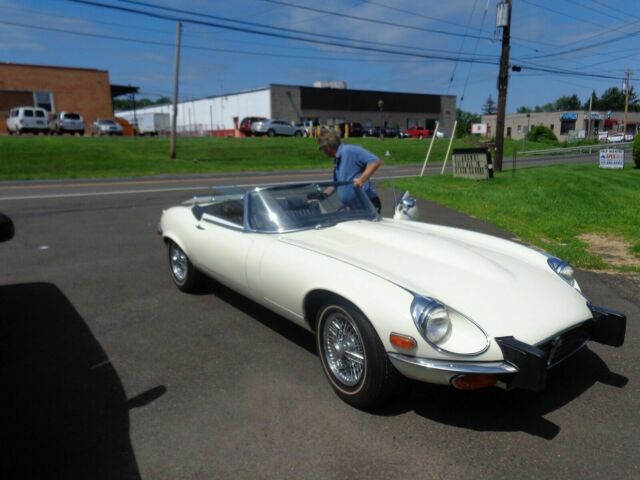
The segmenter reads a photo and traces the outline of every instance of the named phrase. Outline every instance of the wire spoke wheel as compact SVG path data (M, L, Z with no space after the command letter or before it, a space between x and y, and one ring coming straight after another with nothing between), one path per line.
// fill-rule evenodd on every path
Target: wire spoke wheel
M172 272L176 280L181 283L185 281L188 271L188 262L186 254L175 244L172 244L170 248L170 264Z
M359 331L353 319L341 311L333 311L326 319L322 333L323 351L327 365L337 380L346 386L351 387L357 385L362 379L366 366L366 359L363 342Z

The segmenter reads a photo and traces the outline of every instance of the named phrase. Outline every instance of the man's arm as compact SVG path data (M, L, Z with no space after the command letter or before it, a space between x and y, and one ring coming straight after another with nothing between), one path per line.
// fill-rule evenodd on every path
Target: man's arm
M361 175L357 178L353 182L355 186L361 188L369 179L380 167L383 163L383 161L379 159L375 161L367 164L366 168Z

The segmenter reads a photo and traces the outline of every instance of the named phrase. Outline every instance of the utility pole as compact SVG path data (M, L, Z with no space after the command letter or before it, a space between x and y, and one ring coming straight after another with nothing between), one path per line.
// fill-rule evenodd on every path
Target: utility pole
M511 20L512 0L507 0L498 4L497 26L502 28L503 37L502 42L501 58L498 82L498 102L496 124L496 152L494 165L495 171L502 171L504 143L505 117L507 96L509 65L510 39L510 26Z
M590 96L589 107L589 116L587 130L587 136L586 134L587 139L591 139L591 134L592 114L592 109L593 95Z
M630 80L631 70L628 69L625 73L625 81L624 83L625 99L624 122L623 141L625 141L627 131L628 109L628 105L630 85Z
M170 159L176 159L176 145L177 123L177 115L178 111L177 107L178 99L179 71L181 37L182 27L181 22L177 22L176 39L176 45L175 56L174 73L173 100L172 111L173 111L170 142Z

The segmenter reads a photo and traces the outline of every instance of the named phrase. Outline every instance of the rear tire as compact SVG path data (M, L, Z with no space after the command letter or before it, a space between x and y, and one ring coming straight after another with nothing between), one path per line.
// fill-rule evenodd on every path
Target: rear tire
M169 266L172 278L177 287L182 291L188 293L192 293L197 292L201 284L201 273L195 268L186 254L175 242L169 240L168 245Z
M355 306L343 300L336 299L320 308L318 313L315 336L322 367L336 394L347 403L357 408L368 409L382 406L389 401L398 388L402 378L390 361L376 331L368 320Z

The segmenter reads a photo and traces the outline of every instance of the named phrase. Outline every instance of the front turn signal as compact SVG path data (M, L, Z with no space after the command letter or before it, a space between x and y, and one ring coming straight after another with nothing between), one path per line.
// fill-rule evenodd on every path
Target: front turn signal
M414 350L417 346L417 342L413 337L396 333L390 333L390 343L394 346L400 349L407 350Z

